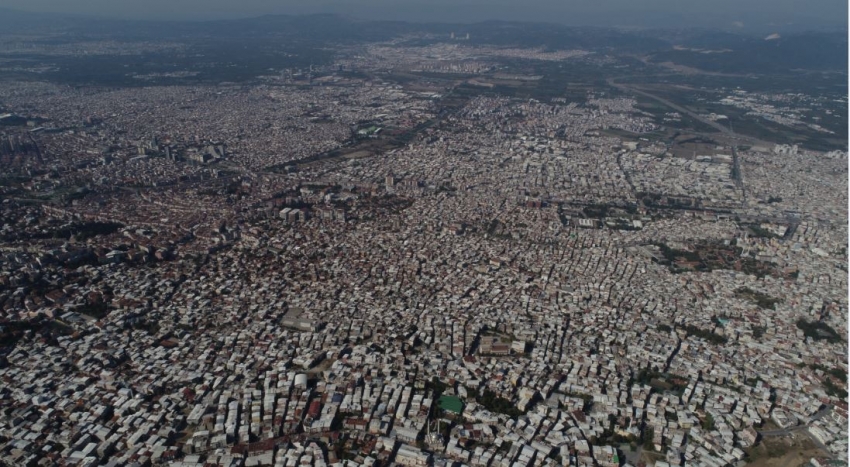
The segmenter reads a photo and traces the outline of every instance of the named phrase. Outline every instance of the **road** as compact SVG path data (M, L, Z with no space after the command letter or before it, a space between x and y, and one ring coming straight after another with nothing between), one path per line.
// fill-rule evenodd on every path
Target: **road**
M795 432L801 431L812 440L813 443L820 449L831 456L831 453L826 446L809 433L807 429L812 423L822 418L830 413L832 409L832 406L826 406L817 412L811 419L809 423L786 428L785 429L761 431L757 432L763 437L772 437L789 435Z
M810 422L807 424L790 427L783 429L777 430L759 431L759 434L763 436L780 436L788 434L794 431L804 430L814 422L819 420L830 413L833 407L829 405L827 405L812 416Z
M707 125L734 139L735 141L740 140L752 145L758 145L767 147L771 147L775 144L750 137L737 135L729 128L716 122L699 115L680 105L674 103L668 100L637 88L633 86L619 83L613 78L607 78L607 84L623 91L641 95L657 101L675 110Z
M641 95L657 101L673 109L713 128L732 139L733 170L732 173L736 187L741 190L743 198L742 203L743 208L747 206L746 195L746 191L743 184L739 157L737 151L738 140L742 140L752 145L758 145L768 147L772 146L772 143L745 136L743 137L735 134L731 127L731 121L729 128L714 121L710 120L668 100L632 86L617 83L613 77L606 80L608 84L624 92L629 92Z

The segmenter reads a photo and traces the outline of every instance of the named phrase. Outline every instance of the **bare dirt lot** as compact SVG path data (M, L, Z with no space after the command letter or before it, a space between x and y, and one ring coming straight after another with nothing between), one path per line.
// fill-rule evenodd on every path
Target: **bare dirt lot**
M819 450L809 438L801 434L797 435L779 438L764 438L759 445L748 450L748 454L751 460L747 467L801 467L813 457L825 454Z

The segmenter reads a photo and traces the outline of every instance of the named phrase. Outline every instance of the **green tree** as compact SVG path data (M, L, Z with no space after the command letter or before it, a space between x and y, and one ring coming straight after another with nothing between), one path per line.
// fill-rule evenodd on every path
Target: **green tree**
M711 431L715 429L715 421L713 417L710 413L707 413L705 417L702 422L702 425L703 429L707 431Z
M643 432L643 436L642 438L644 450L645 449L649 451L654 451L654 445L653 441L654 435L654 427L647 427Z

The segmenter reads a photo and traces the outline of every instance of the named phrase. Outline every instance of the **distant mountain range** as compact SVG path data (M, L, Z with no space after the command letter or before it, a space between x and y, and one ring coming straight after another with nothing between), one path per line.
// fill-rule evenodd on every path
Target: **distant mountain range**
M709 28L756 34L799 32L805 30L847 31L847 7L838 0L819 0L775 2L771 0L713 0L709 2L680 2L676 0L654 0L650 2L631 2L624 0L528 0L521 2L498 0L319 0L312 2L231 2L224 0L148 0L135 5L120 1L94 11L88 1L76 5L54 5L58 9L108 17L147 19L207 20L256 17L264 13L283 13L299 15L330 13L380 21L403 21L423 23L445 23L466 24L491 20L506 20L525 22L550 22L573 26L640 28Z
M627 28L574 27L553 23L491 21L467 24L364 20L336 14L321 14L300 16L270 15L244 19L205 21L148 21L109 19L55 14L33 13L0 9L0 35L49 35L50 40L64 42L104 39L128 40L217 41L290 41L320 45L388 40L405 34L424 33L447 36L452 32L471 35L470 45L483 44L560 49L579 48L610 53L627 53L644 56L655 62L671 62L708 71L746 73L772 73L799 69L847 73L847 31L805 31L776 33L770 29L759 33L691 28L643 29Z

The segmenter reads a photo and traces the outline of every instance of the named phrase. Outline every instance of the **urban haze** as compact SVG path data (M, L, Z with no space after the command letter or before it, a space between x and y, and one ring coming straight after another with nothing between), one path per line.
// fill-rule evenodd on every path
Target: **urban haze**
M0 15L0 466L275 466L820 467L848 465L848 42L846 1L740 1L508 0L128 1L2 0Z

